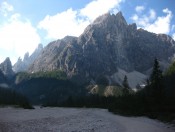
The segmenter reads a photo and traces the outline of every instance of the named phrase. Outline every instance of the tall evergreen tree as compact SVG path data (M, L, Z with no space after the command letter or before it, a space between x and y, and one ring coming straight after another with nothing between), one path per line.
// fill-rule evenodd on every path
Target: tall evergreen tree
M160 69L159 63L157 59L154 60L154 65L152 73L150 77L150 85L151 91L150 89L151 94L149 95L153 96L156 100L161 100L162 96L163 98L164 92L163 94L164 90L163 79L162 71Z
M123 84L122 82L123 87L129 89L128 79L126 75L124 77Z
M128 79L126 75L125 74L124 79L122 84L123 86L123 95L125 96L129 94L129 88L130 88L128 83Z

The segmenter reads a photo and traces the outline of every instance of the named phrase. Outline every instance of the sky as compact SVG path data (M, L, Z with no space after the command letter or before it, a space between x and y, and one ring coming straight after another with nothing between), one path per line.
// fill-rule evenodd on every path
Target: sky
M81 35L86 27L95 20L95 18L108 12L115 14L119 11L121 11L126 20L128 24L136 23L138 28L142 28L151 32L156 33L161 33L170 35L175 41L175 0L0 0L0 62L4 61L6 57L10 57L13 65L19 57L23 58L24 54L27 52L32 53L40 42L45 46L51 41L63 38L68 35L73 36L77 36Z

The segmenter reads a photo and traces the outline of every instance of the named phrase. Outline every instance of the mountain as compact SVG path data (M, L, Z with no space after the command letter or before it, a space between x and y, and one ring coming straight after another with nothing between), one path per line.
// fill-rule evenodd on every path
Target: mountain
M8 86L8 80L7 79L1 70L0 71L0 87L2 87L7 88Z
M5 81L5 77L1 70L0 71L0 83L3 83Z
M0 69L4 75L8 78L11 78L14 74L13 70L12 69L12 65L9 57L7 57L4 62L3 61L0 65Z
M31 55L30 57L28 51L24 56L23 60L20 58L18 58L18 61L13 65L13 69L16 73L19 72L23 71L27 71L27 70L29 67L34 61L42 51L43 49L43 45L41 44L39 44L37 48L35 50Z
M109 84L114 84L119 82L115 79L119 72L125 73L130 75L132 80L132 76L140 76L144 78L135 83L135 84L144 82L142 81L146 78L145 74L148 74L153 65L154 60L156 57L165 68L171 63L175 52L175 42L170 36L163 34L158 34L152 33L142 29L137 29L136 24L127 24L127 23L121 12L120 12L115 15L108 13L101 16L96 19L93 23L89 25L79 37L74 37L68 36L60 40L54 41L50 43L45 47L43 51L39 56L33 63L29 68L29 72L45 71L49 71L58 69L66 72L68 77L75 81L79 83L92 82L97 82L101 77L105 77L108 81Z

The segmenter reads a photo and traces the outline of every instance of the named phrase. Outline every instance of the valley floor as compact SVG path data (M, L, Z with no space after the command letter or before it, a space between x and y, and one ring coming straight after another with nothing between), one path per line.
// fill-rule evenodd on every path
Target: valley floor
M51 132L174 132L175 130L171 125L165 124L158 121L149 119L145 117L125 117L117 115L113 115L113 114L104 109L92 109L82 108L78 109L74 108L41 108L37 107L33 110L26 110L26 109L6 107L7 108L0 108L0 132L46 132L44 131Z

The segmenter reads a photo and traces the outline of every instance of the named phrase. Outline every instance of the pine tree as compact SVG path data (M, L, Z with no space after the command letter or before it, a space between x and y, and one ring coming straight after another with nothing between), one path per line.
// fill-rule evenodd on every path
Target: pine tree
M153 71L150 77L150 89L151 87L150 93L151 91L150 95L152 96L157 100L161 100L161 97L162 99L164 93L162 92L164 92L163 79L162 71L160 69L159 63L157 59L156 60L155 58L154 63Z
M123 83L122 83L124 88L129 89L128 79L126 75L124 77Z
M124 79L122 84L123 86L123 95L125 96L129 94L129 86L127 76L125 74Z

